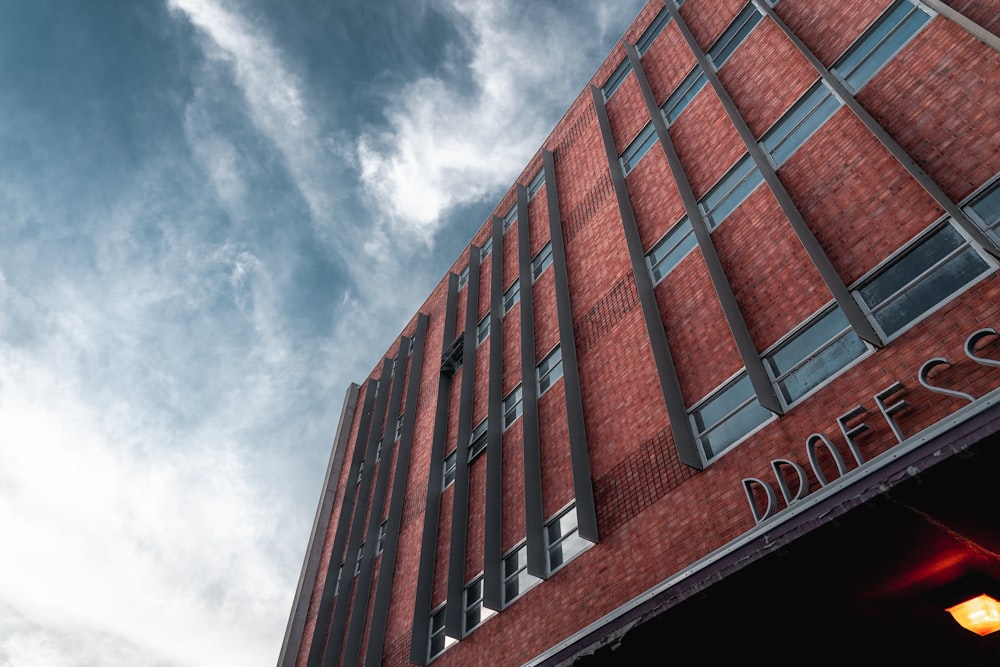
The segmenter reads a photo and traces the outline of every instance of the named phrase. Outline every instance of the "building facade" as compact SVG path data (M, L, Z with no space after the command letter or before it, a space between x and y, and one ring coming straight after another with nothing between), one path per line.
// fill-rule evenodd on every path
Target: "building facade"
M1000 463L994 451L1000 420L1000 3L995 0L684 0L650 0L469 245L364 383L349 388L279 662L282 666L638 664L655 647L697 641L700 655L785 654L787 637L806 637L828 656L858 656L855 639L867 642L869 655L1000 656L996 635L981 638L950 624L943 609L967 588L1000 597L1000 539L990 507Z

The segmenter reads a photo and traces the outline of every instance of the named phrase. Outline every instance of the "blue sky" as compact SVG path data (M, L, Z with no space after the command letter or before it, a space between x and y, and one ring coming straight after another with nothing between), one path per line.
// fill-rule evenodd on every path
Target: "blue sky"
M644 4L643 0L415 0L241 0L17 0L0 4L0 527L0 667L273 665L277 657L345 388L367 376Z

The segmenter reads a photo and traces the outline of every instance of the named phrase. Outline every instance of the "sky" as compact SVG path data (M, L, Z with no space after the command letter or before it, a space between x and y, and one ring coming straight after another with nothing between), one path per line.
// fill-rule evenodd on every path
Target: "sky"
M0 667L273 666L277 659L346 388L365 379L533 155L640 9L645 0L142 0L7 0L0 13Z

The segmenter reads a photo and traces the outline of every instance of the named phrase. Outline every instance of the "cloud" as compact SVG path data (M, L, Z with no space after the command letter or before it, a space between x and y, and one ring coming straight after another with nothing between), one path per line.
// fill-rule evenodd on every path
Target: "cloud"
M573 16L595 21L565 21L565 12L542 3L519 4L510 0L441 0L443 10L461 25L461 32L467 35L468 62L453 63L453 67L467 68L473 80L472 87L455 86L453 72L423 77L406 85L384 108L388 129L371 128L358 139L358 151L364 184L372 206L384 223L429 241L441 225L443 215L458 206L485 200L509 186L538 148L558 116L576 96L604 52L605 36L593 37L613 24L622 28L638 6L609 8L608 3L578 3Z
M231 69L233 80L245 102L244 111L261 134L269 140L281 155L293 183L307 204L313 223L326 241L349 257L347 246L338 242L333 230L337 199L333 193L335 165L340 163L341 150L333 139L322 136L310 112L301 78L286 65L284 56L264 31L240 14L213 0L169 0L169 7L183 14L207 39L205 50L211 66L223 66ZM204 114L216 72L210 67L200 74L204 79L199 86L186 119L189 142L208 169L223 200L231 204L242 194L231 147L214 135L213 120Z

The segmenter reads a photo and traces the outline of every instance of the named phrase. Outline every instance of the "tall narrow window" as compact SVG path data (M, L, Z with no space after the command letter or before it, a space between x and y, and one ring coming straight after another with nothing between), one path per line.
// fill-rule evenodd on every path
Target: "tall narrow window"
M504 557L503 565L504 581L504 606L508 605L516 598L541 580L527 572L527 549L526 544L522 544Z
M443 605L432 613L429 628L430 634L428 648L428 658L432 659L443 652L458 641L456 639L449 637L445 634L445 606Z
M835 307L801 328L763 357L786 407L838 373L864 354L869 348L852 330L845 316L839 307Z
M503 217L503 227L504 231L508 230L515 223L517 219L517 206L513 204L511 208Z
M538 385L538 395L541 396L562 376L563 372L561 350L560 346L557 346L537 365L536 370Z
M895 4L878 19L872 25L845 53L832 68L854 91L859 91L883 66L887 64L904 45L919 32L930 19L929 15L907 0Z
M951 224L946 224L907 249L856 290L858 298L870 313L886 338L891 337L964 289L992 270L992 265L972 247L966 238Z
M602 87L605 102L609 101L614 93L632 70L630 62L626 57L611 74L608 79Z
M748 153L732 167L705 195L701 200L701 204L705 212L710 229L715 229L759 186L763 183L763 177Z
M640 56L646 53L669 21L671 17L666 8L662 8L657 15L635 43L636 49Z
M818 82L797 101L761 138L761 144L771 156L776 167L780 166L839 109L841 103L822 82Z
M486 258L491 252L493 243L492 236L488 236L483 242L480 248L480 261Z
M497 613L496 612L483 606L483 578L480 576L468 585L464 591L464 604L465 608L464 625L464 634L468 634L476 627Z
M487 420L483 419L473 430L470 436L468 459L470 462L485 450L487 445Z
M533 281L538 279L544 271L553 261L551 242L547 242L539 251L531 261L532 279Z
M655 144L657 137L653 126L650 121L632 141L619 158L625 175L630 173L650 148Z
M686 214L665 236L652 247L646 255L647 262L654 284L659 283L697 244L690 221Z
M771 413L759 404L748 377L744 372L740 377L724 386L702 401L691 412L698 439L701 444L706 461L714 458L757 428L771 417Z
M454 450L446 456L443 462L442 481L442 489L446 488L455 481L457 462L457 450Z
M503 309L505 315L512 309L514 305L518 303L520 298L519 280L515 279L514 283L508 288L503 297Z
M549 572L554 572L584 550L590 543L579 536L575 506L572 506L547 523L545 529L546 546Z
M707 79L700 66L696 65L694 69L690 72L663 104L660 109L668 125L675 121L706 84Z
M737 48L746 38L753 29L760 21L762 16L751 2L740 12L710 48L708 54L716 69L720 69Z
M522 388L519 384L515 389L510 392L503 400L504 416L504 428L506 429L518 419L521 415L523 410L522 401Z
M527 191L529 201L535 196L544 184L544 171L540 169L528 184Z
M488 312L480 321L477 325L476 338L476 343L477 347L483 343L489 336L490 332L490 316Z
M988 236L1000 243L1000 179L998 179L987 189L978 195L966 208L971 217L976 221Z

